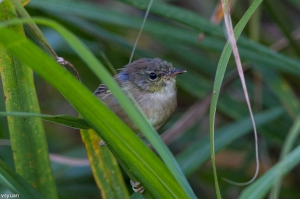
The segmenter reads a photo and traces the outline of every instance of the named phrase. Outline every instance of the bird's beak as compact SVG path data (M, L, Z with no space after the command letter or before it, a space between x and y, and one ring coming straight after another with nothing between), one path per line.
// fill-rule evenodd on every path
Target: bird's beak
M181 74L182 74L188 71L180 69L173 69L169 75L169 76L173 77L178 75Z

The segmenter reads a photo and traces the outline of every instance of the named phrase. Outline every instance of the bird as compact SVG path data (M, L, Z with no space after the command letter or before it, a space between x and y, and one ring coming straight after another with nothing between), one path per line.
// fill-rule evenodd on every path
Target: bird
M156 131L159 131L168 121L174 112L177 105L177 100L176 77L177 75L185 73L187 71L180 69L175 69L172 64L159 58L142 58L126 65L118 71L121 71L113 77L115 80L128 97L133 97ZM105 84L100 84L98 88L95 90L94 94L128 126L141 137L143 137L138 128L130 118L109 89ZM133 182L131 179L130 184L135 192L143 193L145 189L140 182ZM101 139L100 146L106 146L106 142Z
M119 73L114 76L115 80L128 97L133 97L156 131L159 131L168 121L174 112L177 105L177 99L176 76L184 73L187 71L180 69L175 69L172 64L159 58L142 58L125 65L123 68L119 69ZM138 128L129 117L112 93L105 84L100 84L98 88L95 90L94 94L128 126L136 133L140 136L142 136Z

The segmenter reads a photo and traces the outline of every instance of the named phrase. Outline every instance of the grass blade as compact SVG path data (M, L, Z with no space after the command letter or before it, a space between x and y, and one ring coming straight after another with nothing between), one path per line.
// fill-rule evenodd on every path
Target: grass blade
M32 117L28 118L19 118L8 116L8 123L12 148L16 171L34 187L38 189L46 198L57 198L56 189L51 169L46 139L42 121L41 119ZM38 113L40 112L33 79L33 73L31 69L19 60L12 54L6 51L4 47L0 44L1 70L0 68L3 85L4 95L6 98L6 110L13 112L31 112ZM12 19L18 17L11 2L6 0L0 4L0 21ZM22 26L20 25L16 25L11 27L11 28L19 33L19 37L25 38Z
M257 180L252 184L245 189L244 190L240 196L239 199L258 199L265 198L265 196L273 184L274 180L279 176L280 178L290 171L293 168L300 162L300 146L298 146L291 152L281 161L279 162L274 166L266 173Z
M16 197L24 198L41 199L45 198L35 189L23 178L11 169L1 160L0 161L0 184L1 184L9 189L15 196ZM1 198L2 197L6 194L1 194Z
M277 97L285 108L287 112L292 119L296 118L298 113L300 112L300 105L296 96L291 87L285 79L278 73L274 71L268 71L261 69L258 70L263 74L264 80L272 91Z
M207 136L202 139L198 141L196 141L187 149L178 155L176 158L181 168L186 176L190 176L206 161L210 159L210 154L209 137ZM234 141L250 132L253 128L249 116L247 119L243 119L235 123L221 128L215 131L215 151L217 152L224 148L227 145L234 142ZM282 108L276 108L265 112L255 115L255 119L257 124L257 126L261 126L281 116L284 112Z
M212 162L215 179L215 184L218 198L221 198L221 195L219 191L219 187L218 182L215 165L214 138L214 126L216 109L220 91L221 86L226 69L232 50L229 44L230 43L227 43L223 51L219 61L214 83L213 90L212 100L210 108L210 134L211 148L211 152ZM263 0L255 0L251 5L247 11L239 22L234 29L234 34L237 41L243 29L249 20L252 15L255 11L262 1Z
M89 124L83 119L74 117L67 115L49 115L33 113L25 112L0 112L0 116L6 116L23 117L41 117L42 119L66 126L77 129L89 129L91 128Z
M242 183L237 183L230 180L224 179L228 182L230 182L236 185L240 185L242 186L247 185L253 182L256 178L258 174L259 170L259 165L258 148L258 144L257 131L255 122L253 114L249 97L246 85L244 74L240 57L237 46L235 37L233 33L233 28L231 18L229 11L230 10L229 3L230 1L226 0L222 0L222 6L224 14L224 19L226 27L229 42L230 42L234 57L237 67L238 72L242 85L243 91L246 101L250 115L253 127L254 132L255 144L255 150L256 168L254 176L252 177L250 181Z
M280 161L282 161L293 147L296 140L299 135L300 131L300 116L299 114L294 123L294 124L289 132L285 141L283 147L281 151L280 157ZM274 182L274 186L271 193L272 198L279 198L279 194L281 185L282 175L279 174L275 180ZM280 168L280 173L282 169L283 171L283 168Z

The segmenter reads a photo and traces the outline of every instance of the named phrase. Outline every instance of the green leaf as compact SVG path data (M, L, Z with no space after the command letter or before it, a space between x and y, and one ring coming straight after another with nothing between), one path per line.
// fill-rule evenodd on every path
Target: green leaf
M0 116L6 116L25 117L41 117L42 119L66 126L77 129L89 129L91 128L89 124L83 119L74 117L67 115L49 115L33 113L23 112L0 112Z
M290 117L295 119L300 111L300 105L298 100L290 85L289 84L286 79L284 79L281 75L274 71L266 70L264 70L260 68L259 70L262 74L264 78L264 80L270 88L274 94L280 101L285 108Z
M16 171L16 172L29 182L34 187L46 197L55 199L57 196L56 188L51 169L46 138L41 118L34 117L24 118L8 116L8 122L10 137ZM28 112L39 113L40 111L33 80L33 74L32 69L27 66L12 54L6 50L4 46L0 44L0 69L5 99L6 111L11 112ZM6 21L17 17L17 15L11 1L6 0L0 3L0 21ZM14 30L19 38L25 39L25 37L22 25L10 26L10 31Z
M12 193L12 194L16 194L16 197L18 197L26 199L40 199L45 198L35 189L23 178L11 169L1 160L0 161L0 184L1 184L9 189ZM2 192L0 197L4 197L2 195L4 195Z
M286 139L282 148L282 150L280 156L280 161L284 159L287 154L288 154L293 147L299 135L300 131L300 114L299 114L294 123L291 129L287 135ZM272 195L276 198L278 198L279 193L282 179L281 175L278 175L274 183L274 187L272 191Z
M187 177L189 176L197 170L205 161L209 160L210 156L210 149L209 136L207 136L202 139L196 141L192 144L183 152L176 156L176 158L181 168ZM253 128L251 121L249 117L245 118L247 119L242 119L239 121L216 130L215 135L215 152L219 151L229 144L234 142L239 138L251 132ZM282 108L277 108L255 115L255 119L257 126L261 126L268 122L269 122L282 115L284 112Z
M244 189L239 198L240 199L256 199L265 198L266 195L270 189L277 177L281 177L280 178L286 174L293 169L296 165L300 163L300 146L298 146L291 152L281 161L279 162L274 166L267 172L253 183L246 188Z

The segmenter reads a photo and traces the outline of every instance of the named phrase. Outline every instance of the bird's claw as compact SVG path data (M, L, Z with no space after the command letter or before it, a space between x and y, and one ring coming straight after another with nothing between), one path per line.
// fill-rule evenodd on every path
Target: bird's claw
M104 140L103 141L102 139L99 143L99 146L103 147L108 145L107 144Z
M135 182L134 183L131 179L130 182L130 183L134 192L142 193L146 190L145 189L141 184L139 181Z
M63 58L61 57L56 57L56 61L60 64L64 66L69 64L70 63Z

